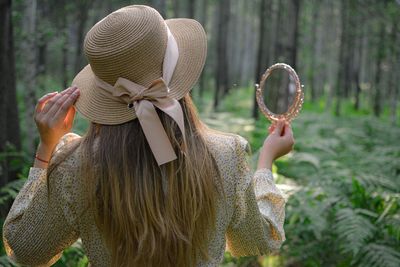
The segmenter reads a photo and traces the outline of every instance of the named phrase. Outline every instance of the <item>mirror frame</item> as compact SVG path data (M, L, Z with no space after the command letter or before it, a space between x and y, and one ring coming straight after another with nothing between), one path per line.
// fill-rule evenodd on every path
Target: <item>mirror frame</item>
M279 120L283 119L289 122L295 118L301 110L304 100L304 95L300 81L298 76L294 69L291 66L284 63L276 63L267 69L265 73L262 75L260 83L256 85L256 99L260 110L265 116L268 119L273 123ZM264 102L264 91L265 83L267 79L275 69L282 69L286 70L289 74L295 81L296 90L293 102L285 113L281 114L276 114L268 109Z

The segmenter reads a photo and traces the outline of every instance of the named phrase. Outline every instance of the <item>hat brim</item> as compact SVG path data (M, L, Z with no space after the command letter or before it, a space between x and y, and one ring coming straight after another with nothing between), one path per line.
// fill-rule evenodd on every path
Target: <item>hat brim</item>
M196 83L199 78L205 63L207 51L207 37L201 24L194 20L190 19L170 19L165 21L177 42L179 51L179 56L177 64L169 86L170 90L170 96L176 99L180 99L188 93ZM74 106L82 116L93 122L101 124L112 125L120 124L135 119L136 115L133 109L128 109L126 103L122 102L118 102L106 96L104 91L97 88L95 81L95 76L90 65L87 65L76 75L72 83L78 87L80 91L80 95Z

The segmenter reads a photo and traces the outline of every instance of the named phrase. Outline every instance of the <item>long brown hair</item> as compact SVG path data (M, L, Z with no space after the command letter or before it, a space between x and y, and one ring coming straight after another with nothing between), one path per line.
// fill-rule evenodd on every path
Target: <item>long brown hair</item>
M180 100L184 114L186 143L176 123L167 115L158 111L161 120L177 155L177 160L158 166L149 147L139 122L135 120L119 125L111 126L92 124L80 144L82 151L82 175L86 182L87 194L92 197L88 201L96 210L95 221L111 253L113 266L194 266L201 259L208 258L208 241L215 228L216 208L218 197L222 195L220 176L216 163L208 149L204 137L205 127L199 119L189 95Z

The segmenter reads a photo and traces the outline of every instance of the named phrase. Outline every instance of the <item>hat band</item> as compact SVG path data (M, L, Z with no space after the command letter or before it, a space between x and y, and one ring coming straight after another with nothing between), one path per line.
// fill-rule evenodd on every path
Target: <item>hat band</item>
M102 89L109 94L105 94L115 100L116 97L127 103L129 108L134 108L135 112L149 145L156 160L159 165L175 160L177 157L172 146L155 108L156 107L171 117L177 124L185 139L184 121L182 108L179 102L175 99L168 96L169 92L168 84L170 83L173 74L179 57L179 52L177 42L165 23L168 33L168 38L166 50L163 63L163 77L153 81L148 88L135 83L127 79L120 77L113 86L95 76L95 80L97 87Z

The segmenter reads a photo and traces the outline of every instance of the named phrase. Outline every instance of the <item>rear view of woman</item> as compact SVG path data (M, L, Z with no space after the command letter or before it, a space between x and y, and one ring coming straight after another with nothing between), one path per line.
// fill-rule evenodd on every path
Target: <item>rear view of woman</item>
M285 201L273 181L271 166L273 161L291 150L294 142L290 126L282 122L274 126L261 149L258 170L253 174L247 165L248 142L241 136L209 130L199 119L189 95L203 68L206 56L206 35L200 24L191 19L176 19L164 20L156 10L146 6L128 6L112 13L93 26L85 37L84 50L89 63L74 79L74 86L60 93L50 93L39 99L35 116L41 140L27 181L17 197L4 224L3 239L8 255L20 264L50 266L59 259L63 250L80 238L84 249L92 266L217 266L222 261L226 245L233 255L238 256L266 254L278 250L285 239L283 226ZM76 109L91 122L88 132L83 137L70 133Z

